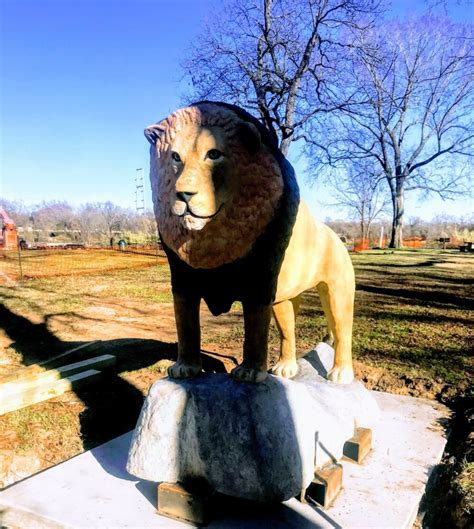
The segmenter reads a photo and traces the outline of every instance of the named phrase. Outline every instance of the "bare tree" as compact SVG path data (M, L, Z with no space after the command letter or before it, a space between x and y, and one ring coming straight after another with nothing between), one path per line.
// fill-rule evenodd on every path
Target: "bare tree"
M109 238L112 238L115 232L122 230L123 224L127 217L127 212L122 208L116 205L109 201L106 202L93 204L94 206L99 213L101 217L104 224L105 232Z
M384 176L379 172L376 174L366 161L349 167L347 177L341 179L339 175L332 178L332 183L334 187L334 191L337 201L336 205L341 206L350 212L357 219L359 226L361 240L369 239L371 226L376 218L387 209L389 198L383 183Z
M31 216L33 227L38 230L49 231L52 233L58 232L67 233L71 238L74 227L74 218L75 214L71 205L63 201L51 201L47 202L44 202L34 207Z
M392 232L390 247L400 247L403 243L402 234L405 192L417 189L436 194L443 198L451 198L464 191L462 186L466 161L472 156L474 144L473 103L473 71L472 38L467 27L439 18L428 16L401 23L385 24L376 30L365 33L354 48L354 61L349 83L358 88L359 106L342 109L331 123L317 123L319 128L312 126L312 153L322 158L324 163L334 167L350 164L361 159L372 159L379 167L389 188L393 210Z
M13 201L5 199L0 197L0 207L3 207L9 216L13 219L17 226L27 225L29 222L30 213L24 203L20 201Z
M144 233L146 237L148 242L158 242L158 231L156 221L156 217L153 211L146 211L145 214L141 215L139 221L140 231Z
M456 5L459 7L464 6L469 9L472 8L473 0L425 0L425 3L431 13L434 13L438 11L447 16L452 7Z
M101 220L95 205L88 203L80 206L78 209L75 219L75 224L79 232L82 242L88 247L93 241L93 235L98 230Z
M343 89L339 84L340 72L344 65L345 48L352 46L339 37L342 30L349 28L356 31L366 28L378 5L378 0L234 0L225 4L222 11L197 39L184 68L193 85L192 99L215 99L237 104L258 115L278 140L282 152L286 155L292 141L299 139L298 130L321 114L343 107L351 101L354 94Z
M334 219L330 217L326 217L324 220L325 224L329 226L344 242L349 244L354 243L359 236L359 225L352 220L348 220Z
M428 231L427 227L428 223L419 217L417 216L412 216L408 218L408 220L404 228L404 233L411 237L423 236L426 238Z

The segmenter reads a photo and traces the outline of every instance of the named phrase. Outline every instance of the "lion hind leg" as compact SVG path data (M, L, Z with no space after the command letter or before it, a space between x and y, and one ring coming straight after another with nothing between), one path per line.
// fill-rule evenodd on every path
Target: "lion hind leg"
M332 347L334 346L335 340L334 335L328 324L327 333L324 337L323 340L324 344L325 343Z
M334 361L334 365L327 375L328 380L338 383L343 384L352 382L354 377L352 363L352 333L353 315L354 293L352 289L344 288L340 285L336 284L329 286L325 283L320 283L317 287L323 309L327 318L330 331L334 338L335 356Z
M273 305L273 313L280 335L281 342L280 351L280 357L277 363L271 370L274 375L280 376L286 378L292 378L298 373L298 367L296 361L295 326L295 320L299 308L300 296Z

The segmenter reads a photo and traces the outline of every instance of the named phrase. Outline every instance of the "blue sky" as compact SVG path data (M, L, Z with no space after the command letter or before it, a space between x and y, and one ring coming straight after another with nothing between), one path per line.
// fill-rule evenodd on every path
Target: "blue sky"
M179 106L183 86L179 78L179 65L204 19L214 15L213 2L202 0L0 0L0 197L34 203L46 200L66 200L74 204L109 200L126 207L134 207L134 180L136 168L142 167L148 175L148 145L143 135L143 127L163 117ZM458 215L469 213L472 208L468 201L448 202L434 201L418 203L413 198L408 200L407 215L430 217L443 211ZM318 186L311 189L301 176L302 193L318 217L343 218L340 211L328 205L333 201L329 191ZM401 17L413 7L414 2L402 0L394 3ZM468 7L456 8L456 17L465 17ZM148 180L146 179L146 206L151 206ZM426 5L419 0L418 7Z

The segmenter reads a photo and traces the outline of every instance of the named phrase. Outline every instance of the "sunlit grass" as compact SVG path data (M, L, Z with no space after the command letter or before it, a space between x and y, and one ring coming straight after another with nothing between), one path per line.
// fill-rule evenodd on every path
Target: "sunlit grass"
M454 251L431 250L419 251L402 250L398 251L375 251L351 254L356 273L357 284L353 338L353 357L367 365L383 369L397 377L414 377L427 381L436 380L442 384L461 385L466 386L473 364L471 355L473 313L467 308L473 301L473 281L474 257ZM308 291L303 296L296 329L298 354L302 354L316 345L326 334L326 322L316 291ZM212 336L206 334L206 338L220 344L243 342L243 325L235 324L227 328L222 328ZM273 357L277 354L279 339L274 325L270 333L270 349Z

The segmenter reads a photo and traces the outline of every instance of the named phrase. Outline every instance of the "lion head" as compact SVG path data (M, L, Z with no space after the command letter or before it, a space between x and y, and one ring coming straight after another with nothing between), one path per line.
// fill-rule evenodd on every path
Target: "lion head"
M194 268L214 268L234 261L246 255L274 216L283 191L284 183L279 164L254 124L242 118L230 108L219 104L205 102L178 110L162 121L147 128L144 133L152 145L150 171L153 199L159 232L165 244L178 254L180 258Z

